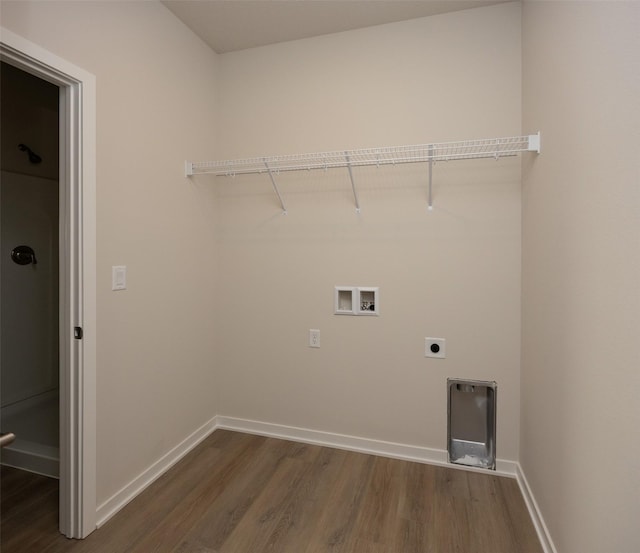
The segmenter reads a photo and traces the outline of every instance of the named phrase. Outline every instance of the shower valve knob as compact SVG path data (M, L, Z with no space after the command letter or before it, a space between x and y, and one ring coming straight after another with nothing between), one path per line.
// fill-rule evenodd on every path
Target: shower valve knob
M22 245L14 248L11 253L11 257L14 262L19 265L37 264L37 262L34 250L28 246Z

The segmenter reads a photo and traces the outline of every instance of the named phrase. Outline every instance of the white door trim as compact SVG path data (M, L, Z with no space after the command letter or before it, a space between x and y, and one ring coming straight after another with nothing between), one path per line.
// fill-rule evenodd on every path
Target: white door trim
M96 83L93 75L5 28L0 27L0 59L60 87L60 200L60 450L60 531L70 538L84 538L96 528L96 228ZM82 339L74 339L74 327L82 328Z

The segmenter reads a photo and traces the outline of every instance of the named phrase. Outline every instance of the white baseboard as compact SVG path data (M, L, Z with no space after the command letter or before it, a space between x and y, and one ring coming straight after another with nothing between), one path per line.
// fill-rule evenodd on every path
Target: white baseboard
M449 463L446 450L435 449L424 447L377 440L283 425L221 416L216 416L216 428L225 429L312 444L404 460L412 461L470 471L486 473L487 469ZM515 478L517 463L513 461L498 459L496 463L496 471L490 471L494 474Z
M167 471L216 429L215 417L203 425L177 445L128 484L97 508L96 517L98 529L121 509Z
M522 494L543 549L544 553L558 553L556 549L533 494L521 466L517 463L516 477Z
M225 429L252 434L347 450L392 458L442 466L456 469L487 473L486 469L454 464L447 462L447 451L443 450L358 437L269 423L222 416L216 416L203 425L97 508L96 518L98 528L103 525L122 508L168 470L216 429ZM492 474L516 478L517 472L517 463L509 460L497 460L497 469Z

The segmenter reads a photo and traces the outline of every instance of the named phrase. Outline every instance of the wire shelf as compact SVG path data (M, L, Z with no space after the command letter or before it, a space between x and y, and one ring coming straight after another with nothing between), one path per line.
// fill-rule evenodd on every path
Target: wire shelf
M506 156L512 156L525 151L539 151L540 138L539 133L534 135L415 145L314 153L286 155L217 161L186 162L186 175L211 174L218 176L232 176L244 174L267 173L319 169L344 168L360 166L379 166L383 165L488 158L498 158Z
M185 162L185 175L212 174L218 176L233 176L247 174L264 173L268 174L275 192L281 204L283 213L287 213L286 205L278 187L275 176L282 172L320 169L347 168L352 186L356 211L361 212L352 167L374 166L429 162L428 205L432 210L432 167L434 162L443 161L489 158L497 159L507 156L514 156L521 152L540 152L540 133L532 135L416 145L302 154L285 155L220 161Z

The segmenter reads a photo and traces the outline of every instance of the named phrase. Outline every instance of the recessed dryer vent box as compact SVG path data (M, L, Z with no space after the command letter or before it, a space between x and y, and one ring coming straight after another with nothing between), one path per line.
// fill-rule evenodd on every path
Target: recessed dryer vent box
M496 466L496 395L497 387L496 382L490 382L471 380L447 379L448 402L448 452L449 462L464 465L495 470Z
M374 287L335 286L335 308L334 313L341 315L379 315L379 289Z

